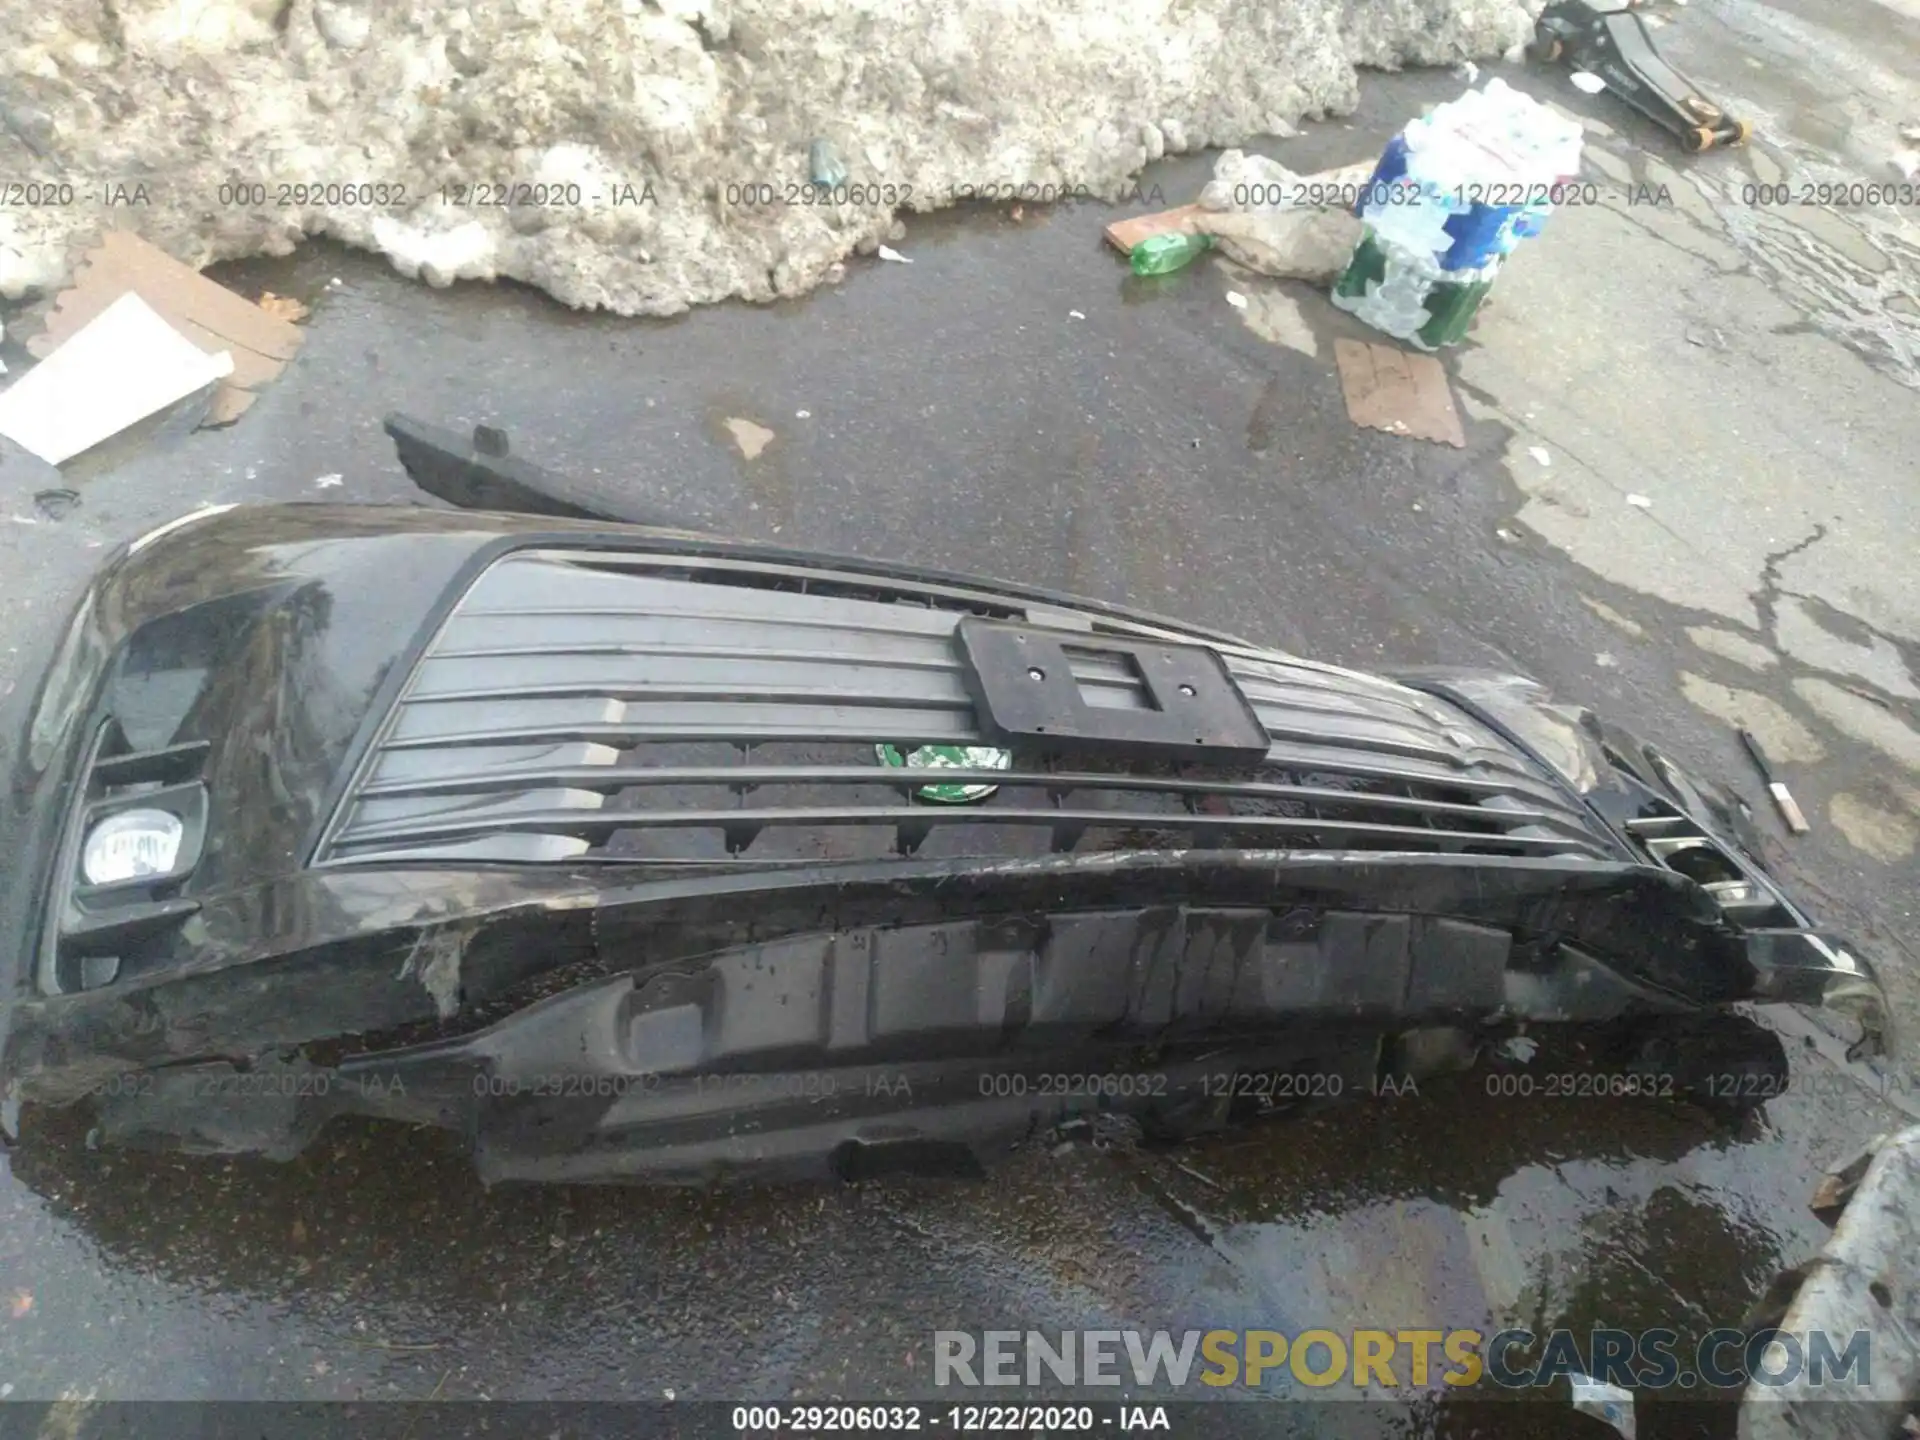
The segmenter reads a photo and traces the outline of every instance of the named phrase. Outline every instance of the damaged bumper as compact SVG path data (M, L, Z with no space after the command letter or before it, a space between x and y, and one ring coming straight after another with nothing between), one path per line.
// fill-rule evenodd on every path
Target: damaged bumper
M1755 1000L1848 1005L1879 1035L1878 987L1863 960L1794 907L1751 856L1734 809L1660 758L1513 680L1448 674L1384 679L1304 661L1170 621L1045 592L593 521L315 506L232 511L146 538L110 563L81 602L23 722L0 833L11 856L0 936L8 1094L39 1103L93 1102L107 1139L289 1155L335 1114L361 1114L455 1129L495 1179L700 1179L744 1169L861 1175L896 1166L962 1170L998 1145L1092 1110L1125 1109L1176 1134L1219 1120L1247 1090L1309 1100L1365 1093L1411 1030L1685 1015ZM928 802L921 773L880 765L875 746L999 750L996 762L939 776L995 790L976 806ZM99 875L97 834L159 810L176 822L179 842L136 875Z

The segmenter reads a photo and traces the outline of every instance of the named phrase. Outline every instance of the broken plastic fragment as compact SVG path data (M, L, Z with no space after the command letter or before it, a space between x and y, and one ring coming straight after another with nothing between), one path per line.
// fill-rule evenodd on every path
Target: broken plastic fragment
M1606 82L1599 76L1590 72L1576 71L1570 75L1571 83L1582 92L1590 95L1597 94L1606 89Z
M1543 446L1531 446L1528 453L1540 466L1549 466L1551 462L1550 452Z
M830 189L845 185L849 174L847 167L840 159L831 142L823 138L815 138L809 148L809 172L813 185Z
M1249 302L1243 294L1235 291L1228 291L1225 298L1230 305L1237 309L1246 309Z
M881 260L898 263L911 264L912 260L896 251L887 245L883 244L877 248L877 255Z
M1635 1440L1635 1422L1632 1392L1621 1387L1601 1382L1576 1372L1569 1375L1574 1410L1598 1418L1614 1428L1627 1440Z
M1653 503L1651 499L1643 495L1630 493L1626 497L1626 503L1634 507L1644 509L1650 509Z

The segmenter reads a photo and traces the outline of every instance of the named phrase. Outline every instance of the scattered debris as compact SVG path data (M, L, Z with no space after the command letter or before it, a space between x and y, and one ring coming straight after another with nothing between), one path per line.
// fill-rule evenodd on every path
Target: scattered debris
M228 353L209 354L168 323L139 294L128 291L104 305L37 366L0 396L0 432L50 464L60 465L144 419L194 400L203 407L212 401L214 387L236 369Z
M755 460L776 437L774 431L750 420L738 417L727 417L723 422L746 460Z
M1801 809L1785 784L1776 779L1770 763L1758 740L1750 730L1743 727L1737 729L1738 736L1762 777L1776 808L1792 834L1799 835L1808 833L1810 827Z
M1539 1042L1531 1037L1523 1035L1517 1035L1508 1038L1493 1048L1500 1058L1524 1065L1532 1061L1539 1049Z
M1902 138L1920 145L1920 124L1902 125L1899 132Z
M1169 234L1192 234L1194 222L1204 217L1206 213L1199 204L1189 204L1165 211L1114 221L1106 226L1103 233L1109 242L1130 258L1136 246L1154 236Z
M1529 455L1540 465L1544 467L1551 465L1551 453L1543 446L1531 446L1528 451Z
M806 419L811 418L811 411L804 409L800 409L795 411L795 418L800 419Z
M1607 88L1606 81L1596 74L1585 71L1575 71L1568 77L1575 88L1589 95L1599 94Z
M317 477L314 483L317 488L332 488L341 486L343 482L343 476L338 473L329 473Z
M25 1291L18 1291L12 1298L10 1305L11 1314L14 1319L24 1318L33 1308L35 1302L32 1293Z
M1633 1409L1633 1392L1622 1387L1605 1383L1575 1372L1568 1375L1574 1410L1601 1420L1619 1432L1627 1440L1635 1440L1635 1419Z
M77 264L72 286L58 296L47 314L44 332L28 343L28 351L44 360L122 296L133 292L172 327L206 354L229 353L231 370L217 389L203 425L231 424L252 403L255 392L275 378L305 340L301 329L196 272L131 232L112 230Z
M54 488L37 491L33 497L36 507L48 518L57 522L65 519L80 507L81 501L80 493L68 488Z
M877 246L877 255L882 260L896 263L911 264L912 260L885 244Z
M1269 285L1248 294L1249 305L1240 311L1243 322L1253 333L1270 342L1291 348L1309 357L1318 357L1318 337L1303 313L1300 304L1280 287Z
M1083 320L1087 318L1083 311L1071 310L1068 313L1070 318L1074 319Z
M1213 179L1200 194L1203 215L1195 220L1229 258L1265 275L1328 284L1341 273L1361 235L1361 223L1348 208L1356 187L1366 183L1374 168L1369 161L1303 177L1267 157L1229 150L1217 160Z
M1464 432L1444 370L1434 357L1409 354L1393 347L1341 338L1335 341L1336 357L1350 419L1357 425L1465 448Z
M1517 543L1519 537L1515 532L1505 527L1497 527L1495 532L1498 539L1508 543Z
M815 186L832 189L846 184L849 176L848 168L840 158L831 142L824 138L815 138L809 146L809 176Z
M1456 78L1464 80L1468 85L1476 84L1479 76L1479 66L1470 59L1454 67L1452 73Z
M309 307L298 299L265 291L257 303L260 309L272 317L291 323L296 323L306 318L310 312Z
M1829 1371L1824 1384L1815 1384L1808 1365L1794 1369L1765 1354L1757 1359L1740 1407L1739 1435L1745 1440L1808 1440L1817 1436L1871 1436L1914 1433L1910 1425L1893 1432L1889 1413L1907 1410L1901 1399L1920 1393L1920 1342L1913 1334L1906 1303L1920 1286L1920 1238L1914 1201L1920 1193L1920 1125L1878 1136L1857 1156L1815 1192L1820 1218L1836 1227L1823 1249L1809 1261L1779 1278L1767 1298L1781 1302L1777 1323L1780 1336L1872 1336L1872 1383L1837 1388ZM1799 1283L1783 1293L1782 1282Z
M1172 1161L1173 1168L1193 1179L1215 1190L1221 1190L1225 1187L1220 1182L1189 1165L1179 1161Z
M1134 246L1129 254L1130 268L1135 275L1144 276L1169 274L1183 269L1213 246L1212 238L1208 234L1192 232L1170 232L1147 237Z
M1653 502L1649 497L1635 493L1628 493L1624 499L1629 506L1642 509L1651 509Z
M384 417L383 428L393 440L402 465L417 487L460 508L595 520L609 520L683 530L693 528L684 514L653 502L628 481L558 474L509 454L509 436L496 426L476 425L470 438L395 412Z
M1242 293L1235 291L1227 291L1225 297L1227 303L1237 309L1245 309L1248 305L1247 297Z
M1890 158L1889 167L1903 181L1913 181L1920 177L1920 150L1904 149L1895 152Z

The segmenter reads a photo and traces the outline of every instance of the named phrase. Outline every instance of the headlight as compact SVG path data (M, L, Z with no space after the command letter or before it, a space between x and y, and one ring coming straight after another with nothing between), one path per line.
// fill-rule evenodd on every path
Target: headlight
M86 837L82 855L82 872L89 885L110 885L173 873L179 860L184 836L184 826L180 818L168 812L154 809L135 809L118 812L99 822Z

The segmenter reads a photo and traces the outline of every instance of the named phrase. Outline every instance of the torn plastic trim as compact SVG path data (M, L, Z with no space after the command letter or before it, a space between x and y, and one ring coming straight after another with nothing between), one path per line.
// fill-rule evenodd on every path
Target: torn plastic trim
M1173 851L1004 860L849 863L779 871L607 875L603 886L555 872L432 869L318 871L208 900L190 928L193 946L184 963L91 991L21 1000L5 1063L33 1099L75 1098L101 1074L238 1055L443 1019L438 998L422 982L422 931L465 926L459 974L460 1019L541 975L580 962L624 973L639 955L660 966L779 936L1041 913L1179 905L1378 911L1500 928L1543 962L1570 947L1648 991L1702 1008L1758 998L1758 972L1742 941L1696 884L1662 869L1587 861L1366 854Z
M1860 1028L1862 1036L1847 1049L1848 1060L1888 1054L1895 1050L1891 1013L1882 987L1871 965L1842 938L1825 931L1780 928L1748 930L1742 936L1756 1000L1827 1008L1850 1017Z
M1542 949L1489 925L1395 912L1182 906L1010 915L802 934L579 984L466 1036L351 1056L325 1068L296 1057L167 1067L98 1087L103 1136L120 1142L292 1155L333 1115L354 1114L440 1126L468 1135L488 1179L705 1179L738 1169L819 1175L853 1163L846 1149L907 1143L972 1153L1094 1108L1166 1114L1208 1098L1208 1079L1255 1066L1341 1074L1327 1098L1365 1093L1383 1036L1461 1022L1475 1028L1515 1019L1587 1023L1694 1008L1619 977L1570 945ZM431 988L433 967L456 955L457 931L416 943L403 972ZM1058 1088L1046 1080L1067 1073L1114 1076L1112 1085Z

